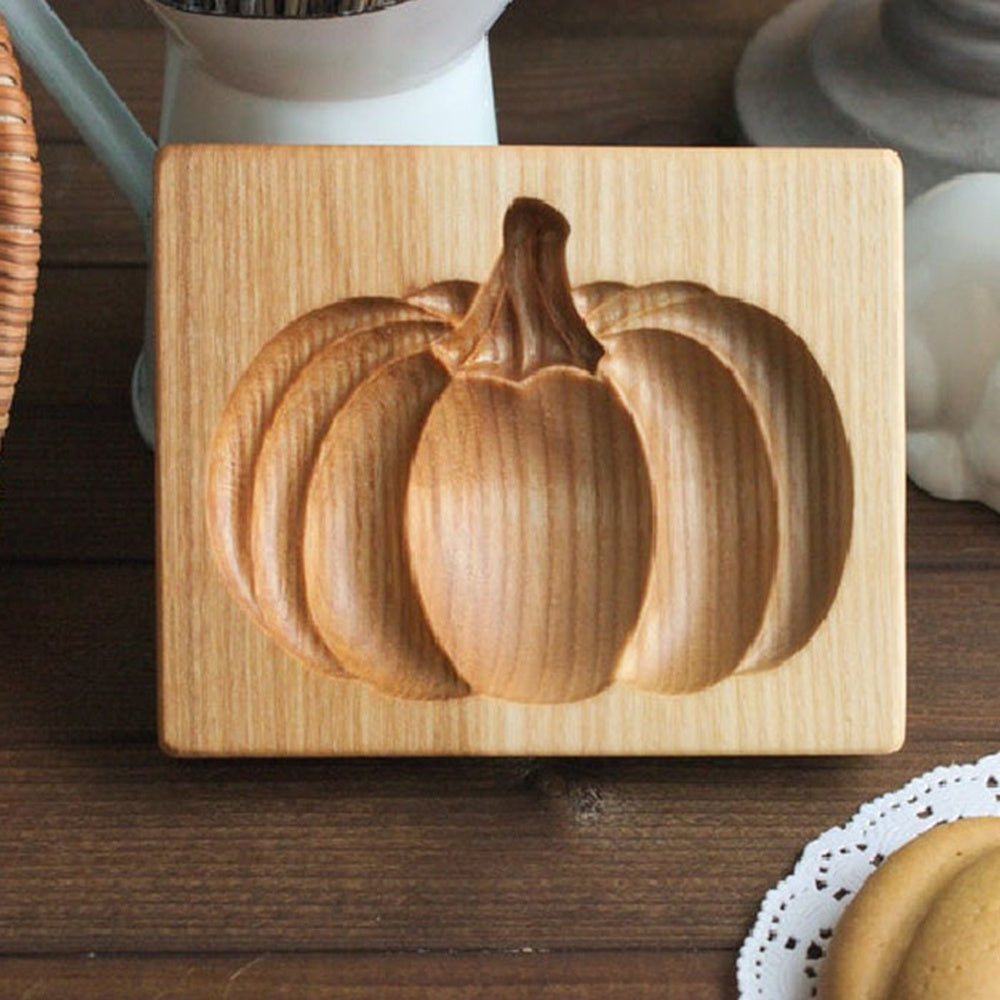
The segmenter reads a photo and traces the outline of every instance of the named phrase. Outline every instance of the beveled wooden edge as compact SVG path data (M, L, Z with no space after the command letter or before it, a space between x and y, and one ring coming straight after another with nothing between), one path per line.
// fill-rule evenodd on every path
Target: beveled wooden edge
M0 371L3 375L0 391L0 445L10 419L10 409L33 311L40 252L41 198L41 171L30 102L23 90L21 75L6 24L0 16L0 331Z

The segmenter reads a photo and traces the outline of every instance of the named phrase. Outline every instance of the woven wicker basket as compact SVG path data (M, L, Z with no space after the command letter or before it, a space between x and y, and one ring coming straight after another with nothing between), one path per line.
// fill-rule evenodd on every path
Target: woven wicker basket
M10 410L34 305L40 250L41 200L41 172L30 104L22 88L21 77L5 22L0 17L0 442L10 420Z

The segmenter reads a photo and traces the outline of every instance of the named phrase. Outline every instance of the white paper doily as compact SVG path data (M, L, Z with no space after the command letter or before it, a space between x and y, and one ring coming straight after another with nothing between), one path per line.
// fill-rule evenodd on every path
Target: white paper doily
M826 831L806 847L792 873L766 894L753 929L743 944L737 963L737 978L741 1000L809 1000L817 995L827 948L839 917L870 872L889 855L922 832L942 822L970 816L1000 815L1000 752L970 764L941 766L862 806L847 824Z

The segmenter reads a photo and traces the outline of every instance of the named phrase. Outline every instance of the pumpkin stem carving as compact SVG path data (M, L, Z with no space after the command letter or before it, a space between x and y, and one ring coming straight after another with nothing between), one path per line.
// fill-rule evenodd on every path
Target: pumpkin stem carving
M503 223L503 250L490 275L471 304L468 314L453 333L434 344L435 354L453 371L459 368L520 382L546 367L555 365L579 367L593 374L605 350L592 335L573 304L565 256L570 227L563 214L538 199L518 198L510 205Z

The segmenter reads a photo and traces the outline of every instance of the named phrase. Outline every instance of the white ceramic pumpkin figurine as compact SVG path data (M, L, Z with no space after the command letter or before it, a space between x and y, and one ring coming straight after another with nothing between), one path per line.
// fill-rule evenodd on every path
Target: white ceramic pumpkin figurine
M906 213L906 369L908 473L918 486L941 498L979 500L1000 511L1000 174L968 174L949 181L913 201Z

